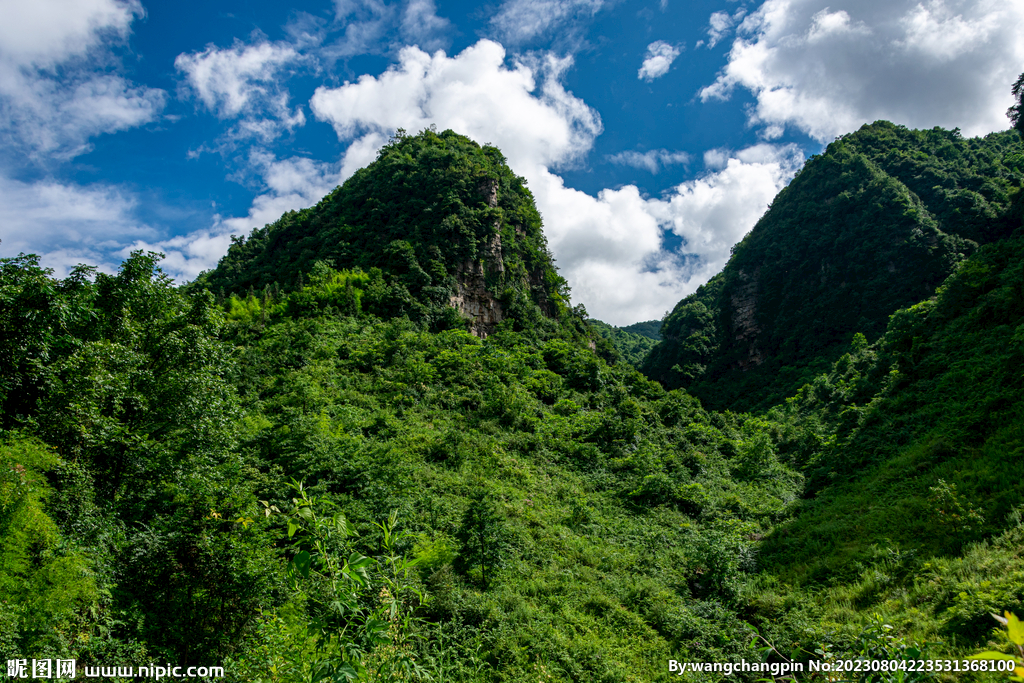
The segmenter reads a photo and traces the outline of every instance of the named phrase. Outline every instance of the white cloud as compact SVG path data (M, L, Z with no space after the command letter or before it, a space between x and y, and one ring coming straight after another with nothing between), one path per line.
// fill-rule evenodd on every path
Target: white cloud
M89 150L88 140L98 134L115 132L138 126L153 120L164 107L165 93L160 90L136 86L119 76L102 74L88 75L74 73L61 80L0 63L0 131L15 148L27 148L34 154L48 154L57 158L69 158Z
M804 161L798 148L760 145L731 155L723 169L677 186L660 198L643 198L634 186L600 192L596 198L564 187L560 178L549 173L531 184L544 217L550 245L564 277L572 284L574 300L584 302L592 316L617 325L659 317L721 269L729 258L731 247L748 232ZM683 238L685 244L677 254L662 250L662 232L668 230Z
M777 193L783 188L805 161L801 150L794 145L780 146L762 143L727 155L724 166L704 176L677 186L672 193L661 200L652 201L652 212L671 230L686 241L685 252L702 256L707 278L719 271L728 259L731 247L743 237L763 214Z
M183 281L194 279L201 272L215 267L230 245L232 235L246 235L253 229L275 221L287 212L312 206L337 186L339 181L338 166L299 157L278 160L266 152L254 151L248 165L260 176L262 188L246 216L229 217L215 216L212 226L166 239L166 232L140 222L135 216L139 201L124 189L106 185L80 186L52 181L23 182L0 176L0 225L4 226L0 250L0 256L13 256L21 252L42 254L41 263L63 278L78 263L95 264L108 273L116 271L118 264L134 250L163 252L166 256L161 265L166 274Z
M332 123L340 139L349 140L373 133L381 143L399 127L415 132L434 124L498 146L516 168L560 165L580 159L590 149L593 139L602 129L597 113L564 89L558 79L571 62L547 56L529 65L521 61L512 68L504 67L505 52L501 45L484 39L451 59L441 51L432 56L412 46L399 52L399 64L377 77L364 75L356 82L336 88L318 87L310 103L316 118Z
M519 44L551 33L558 29L565 30L566 25L579 21L587 21L597 14L607 3L602 0L506 0L497 13L491 18L490 23L498 38L510 44Z
M73 57L83 55L110 37L126 39L133 19L144 14L141 4L134 0L119 2L115 0L34 0L30 2L5 1L3 8L4 19L0 24L0 54L4 60L21 65L48 68L58 65Z
M757 100L749 112L750 124L763 126L762 135L769 139L779 136L790 125L824 142L879 118L914 127L960 127L966 135L979 135L1009 127L1004 114L1011 101L1009 88L1024 62L1024 3L987 0L867 0L838 7L833 0L769 0L740 24L726 65L714 83L700 91L701 100L726 99L737 86L750 90Z
M855 27L851 26L849 14L844 10L830 12L828 7L816 13L812 18L812 23L807 35L808 42L813 43L835 36L855 31L868 36L871 32L862 25Z
M5 2L4 20L0 24L0 131L9 149L23 150L33 155L47 154L60 158L72 157L89 149L88 140L97 134L114 132L137 126L152 120L163 108L165 97L163 91L134 85L110 71L116 61L110 51L111 45L124 41L128 37L131 22L144 12L138 2L119 2L115 0L39 0L25 3Z
M673 62L681 52L681 48L663 41L656 41L648 45L646 56L638 73L638 78L649 82L667 73Z
M363 54L379 54L387 51L389 43L387 39L388 32L402 21L397 5L388 5L380 0L336 0L336 18L332 31L344 26L343 35L332 42L321 52L327 59L346 58Z
M281 71L305 60L291 45L265 42L249 45L236 42L232 48L222 49L210 45L200 53L182 54L175 59L175 67L185 75L190 86L204 105L221 119L243 118L230 137L254 137L268 142L281 134L305 123L305 117L301 107L290 110L288 92L282 86Z
M703 158L704 164L707 169L713 171L720 170L726 166L731 155L729 150L722 148L717 148L705 151Z
M447 18L438 17L436 13L436 7L433 0L409 0L402 14L401 29L401 34L404 40L409 44L418 46L423 49L429 51L445 48L450 42L446 36L452 25Z
M723 266L732 244L750 228L803 160L796 148L762 145L735 153L722 152L722 168L673 189L660 199L645 198L635 186L604 190L595 197L566 186L553 170L584 158L602 127L595 111L563 88L560 80L570 62L549 56L507 67L503 47L490 41L482 41L453 57L407 48L399 54L399 63L378 77L366 76L337 88L319 88L310 103L317 118L332 123L340 139L353 141L342 164L342 179L371 159L390 133L400 127L414 132L433 124L500 147L514 171L526 178L543 217L550 246L561 271L574 290L574 300L583 302L593 316L618 325L659 317ZM686 241L682 256L662 249L665 230L674 232ZM682 160L678 154L656 149L651 156L661 162Z
M388 11L388 5L380 0L335 0L335 15L337 21L344 21L355 15L364 15L367 13L377 16L385 15Z
M902 17L901 22L905 31L904 39L896 42L910 54L916 54L939 63L949 62L969 53L992 35L999 32L1001 21L1014 18L1012 13L995 12L991 11L978 13L965 19L962 14L956 14L942 2L931 1L926 8L922 3ZM1024 13L1019 6L1016 16L1018 31L1024 28ZM1016 47L1020 48L1022 44L1019 40ZM1019 67L1019 60L1013 67Z
M0 176L0 225L4 226L0 251L3 256L13 256L23 252L42 254L41 265L53 268L61 278L77 263L99 264L104 270L112 271L117 264L108 257L110 248L127 240L151 238L156 233L147 226L139 224L133 216L136 200L117 188L103 185L79 186L48 180L34 182L24 182Z
M708 49L712 48L725 37L740 20L744 17L746 10L741 8L731 15L727 12L722 11L714 12L709 19L709 25L707 31L709 38L707 42Z
M653 174L657 174L663 166L689 163L690 157L686 152L673 152L663 149L657 149L642 153L635 151L627 151L608 156L607 160L613 163L646 170Z

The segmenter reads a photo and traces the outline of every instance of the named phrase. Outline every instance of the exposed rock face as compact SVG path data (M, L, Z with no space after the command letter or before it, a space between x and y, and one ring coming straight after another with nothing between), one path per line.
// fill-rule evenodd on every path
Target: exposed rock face
M456 276L457 282L457 290L450 298L450 304L465 316L471 319L470 332L477 337L486 338L504 318L503 306L486 287L486 274L503 274L505 269L500 231L500 220L496 220L494 226L494 234L483 246L480 260L467 260L459 268ZM489 206L494 207L498 206L498 184L496 180L488 179L482 182L478 189Z
M757 338L761 331L756 319L757 293L760 268L754 270L752 276L740 270L739 279L744 283L737 287L730 298L732 310L732 325L734 338L737 342L746 343L748 349L747 358L739 361L738 366L744 369L759 365L763 362L762 352L757 348Z
M496 233L492 237L486 244L484 248L484 261L486 264L486 269L490 272L504 273L505 271L502 248L502 243L500 234Z
M485 179L480 184L478 188L479 193L483 196L485 200L490 207L497 207L498 203L498 181L495 179Z
M450 304L465 316L471 318L470 332L477 337L486 338L504 318L504 314L501 303L486 289L486 268L492 264L491 258L484 261L467 261L461 266L457 275L457 292L451 295ZM500 255L500 238L498 238L498 252ZM503 267L499 256L498 263Z

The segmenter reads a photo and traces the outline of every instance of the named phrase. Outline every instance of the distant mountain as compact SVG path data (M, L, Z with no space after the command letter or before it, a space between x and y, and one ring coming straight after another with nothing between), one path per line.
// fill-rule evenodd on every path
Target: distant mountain
M254 293L272 286L289 291L300 288L318 261L338 270L358 269L369 274L366 292L357 297L360 308L385 318L406 315L434 330L464 327L483 338L507 318L518 329L549 330L556 320L578 318L569 311L567 284L555 271L541 227L541 219L523 179L514 174L497 148L480 145L449 130L439 133L427 130L413 137L400 131L372 162L311 208L290 212L274 223L253 231L249 237L236 239L216 269L201 276L198 284L222 295Z
M650 320L652 321L639 322L619 328L627 332L640 335L656 341L661 341L662 338L660 332L662 324L662 320Z
M635 367L639 368L649 352L661 338L658 332L661 326L661 321L651 321L635 323L624 327L616 327L597 320L590 320L589 323L599 336L598 347L599 352L606 353L600 340L605 340L611 344L616 353L611 355L610 360L614 360L618 357Z
M762 410L792 395L815 375L826 371L858 331L873 341L884 332L890 314L925 298L980 245L1008 236L1020 222L1021 186L1024 179L1024 147L1014 131L965 140L957 130L911 130L882 120L834 141L821 155L813 156L748 235L736 246L725 270L675 307L660 330L664 339L643 363L644 372L671 388L684 387L714 410Z

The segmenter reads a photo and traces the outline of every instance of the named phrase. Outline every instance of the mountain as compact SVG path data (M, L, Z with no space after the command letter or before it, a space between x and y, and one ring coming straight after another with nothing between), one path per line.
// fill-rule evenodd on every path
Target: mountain
M643 364L644 373L670 387L684 387L713 410L763 410L783 400L832 364L858 332L873 341L880 337L892 312L926 298L979 247L1008 236L1020 222L1024 148L1014 131L965 140L956 130L911 130L886 122L876 122L831 143L822 154L811 158L747 236L737 246L723 271L692 295L681 301L665 320L661 332L664 338Z
M663 322L659 320L646 321L635 323L619 328L629 333L640 335L656 341L661 341L660 330Z
M764 421L710 413L684 392L669 392L624 362L609 364L567 299L544 251L539 220L525 189L492 152L454 134L426 132L394 141L374 163L311 210L292 214L236 243L217 269L192 286L177 289L159 270L155 255L134 254L114 276L83 269L57 280L32 257L0 261L0 537L0 655L75 658L81 667L111 662L224 663L232 681L396 680L664 680L669 657L714 661L758 656L735 604L746 575L756 569L754 542L798 494L802 476L773 456ZM502 320L471 319L449 304L481 279L484 294L501 304ZM433 198L419 187L433 181Z
M359 270L368 274L365 296L359 296L360 309L385 317L405 315L436 330L465 327L481 337L491 334L502 321L510 318L517 329L550 330L552 320L569 319L567 285L554 268L541 227L541 219L523 179L514 174L497 148L480 145L449 130L439 133L428 130L414 137L400 132L379 152L377 160L361 169L312 208L287 213L276 222L254 231L246 238L236 238L216 269L199 277L198 285L225 295L301 288L301 278L308 278L318 261L339 270Z
M778 428L775 441L780 460L793 464L806 478L800 501L791 508L792 516L774 527L760 545L761 566L775 583L763 584L754 602L768 608L762 618L790 620L807 607L781 608L804 590L818 591L814 612L822 622L842 621L852 608L874 611L889 624L905 623L905 631L941 638L980 642L991 636L994 613L1024 611L1024 581L1019 568L1024 531L1021 514L1024 484L1016 474L1024 453L1024 233L981 247L926 300L893 314L882 337L872 345L860 334L833 366L765 416Z

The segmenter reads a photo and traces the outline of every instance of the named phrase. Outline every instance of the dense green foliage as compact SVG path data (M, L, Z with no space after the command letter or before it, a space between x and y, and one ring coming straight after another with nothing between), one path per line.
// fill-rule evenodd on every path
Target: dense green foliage
M11 652L93 659L114 650L132 658L198 662L229 656L239 671L258 672L273 663L300 676L378 671L399 652L412 652L459 680L525 680L541 669L562 680L654 680L665 676L663 660L680 653L711 659L753 654L748 629L728 605L755 562L750 537L765 533L796 494L801 477L776 461L762 421L708 414L688 395L666 392L624 363L609 367L584 344L556 337L540 343L506 328L483 341L459 330L431 334L407 320L342 315L331 303L361 277L320 268L310 284L276 302L229 300L228 324L203 291L183 296L154 271L152 258L138 255L115 276L52 281L30 259L5 263L9 296L28 283L47 284L50 299L20 302L15 312L28 319L77 307L85 326L60 331L45 365L29 363L15 381L36 387L33 403L10 405L8 427L35 433L74 465L12 430L4 459L26 482L55 467L65 467L45 508L43 490L26 498L6 485L3 499L39 521L5 527L8 576L40 576L54 561L20 550L32 523L65 540L65 561L87 565L90 579L78 586L65 576L58 609L40 629L15 621L6 641ZM430 636L426 642L381 636L381 560L390 551L416 559L416 571L393 583L405 610L417 605L416 617L395 631ZM392 515L405 533L386 549L379 521ZM314 497L289 504L288 478L304 481ZM363 566L370 592L345 584ZM48 641L54 627L75 629L61 644ZM332 505L345 512L344 522L330 522ZM8 583L7 602L25 598Z
M815 359L785 376L742 385L767 397L807 375L802 387L759 414L709 411L689 392L668 389L635 370L637 351L659 334L657 321L613 329L571 308L537 231L502 222L502 271L485 255L486 283L511 312L485 339L469 334L447 304L466 245L490 249L492 219L506 191L523 200L520 217L536 213L497 153L447 133L397 137L374 164L310 211L293 214L236 244L220 268L195 285L177 289L160 273L155 255L134 254L114 276L82 268L60 281L29 256L0 262L0 655L136 665L152 661L226 666L229 680L243 682L435 680L471 682L720 680L719 673L669 673L668 662L771 662L867 657L889 661L962 655L990 645L991 612L1024 611L1021 457L1024 449L1024 238L1010 233L1019 170L979 173L983 159L1008 170L1014 145L1004 135L973 142L943 131L915 132L878 124L836 143L805 169L771 209L771 225L738 246L731 267L678 307L665 323L667 344L685 340L689 360L672 372L706 378L722 342L718 304L733 299L760 248L784 259L809 258L825 239L814 223L850 216L850 233L833 254L859 250L867 271L898 258L891 292L874 283L846 306L856 317L845 333L835 288L822 287L820 263L780 274L763 265L759 281L806 293L811 322L801 319L786 296L760 303L808 335L799 342ZM443 244L418 191L434 169L451 195L462 237ZM912 164L955 178L925 209ZM493 208L459 172L508 182ZM433 247L448 276L427 275ZM867 221L900 237L890 243L870 231ZM930 675L870 680L972 680ZM368 242L366 224L394 239ZM833 265L852 279L853 256ZM742 672L735 679L752 683L768 673ZM877 325L871 317L879 306L894 306ZM389 195L389 173L406 189ZM380 192L388 201L358 214ZM537 271L552 289L533 289ZM725 374L718 392L736 392Z
M658 332L660 321L652 321L635 324L621 328L612 326L597 320L589 320L590 324L599 337L597 344L599 353L608 360L615 360L620 359L635 367L639 368L650 351L660 339ZM615 350L606 350L606 345L601 342L608 341Z
M119 654L182 658L227 653L252 618L253 610L272 599L278 585L272 549L260 540L258 527L231 526L209 515L214 508L239 513L254 506L253 492L264 480L236 449L239 413L235 391L223 378L231 357L230 348L217 339L223 318L209 293L185 297L154 269L153 257L136 254L113 277L80 269L63 281L52 280L31 256L0 261L4 369L3 438L4 514L14 520L2 529L5 571L0 599L14 606L1 641L10 656L21 650L48 656L76 655L87 663ZM25 590L24 580L44 583L38 594Z
M661 340L660 330L663 322L659 320L648 321L635 323L619 328L627 332L641 335L657 341Z
M890 313L926 298L979 245L1007 237L1020 222L1021 187L1024 182L1024 147L1014 132L995 134L966 140L956 131L908 129L879 121L830 144L823 155L812 157L754 228L737 246L723 273L679 303L663 323L664 342L654 349L644 366L646 374L672 387L685 387L713 409L765 409L782 401L832 364L857 332L874 341L883 333Z

